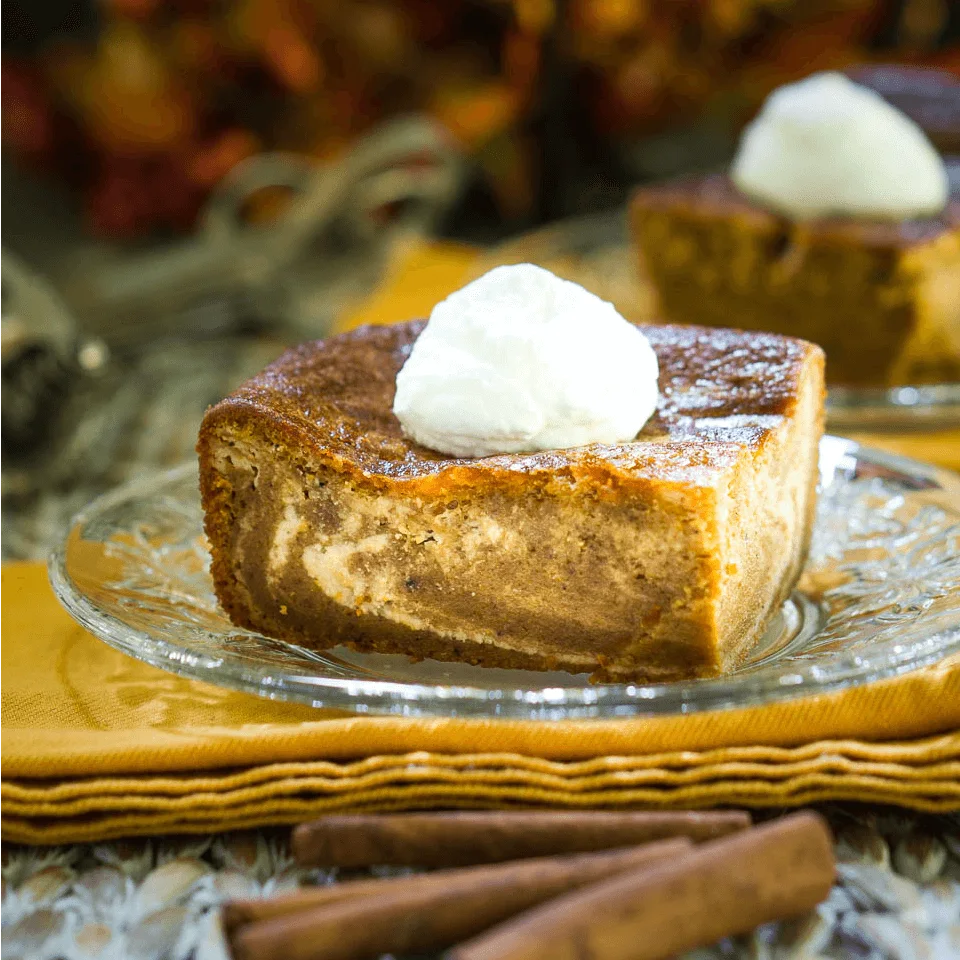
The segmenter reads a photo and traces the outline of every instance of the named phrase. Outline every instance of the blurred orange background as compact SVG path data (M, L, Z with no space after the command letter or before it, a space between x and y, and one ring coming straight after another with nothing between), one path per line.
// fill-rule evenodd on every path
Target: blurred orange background
M714 113L740 125L773 87L811 72L880 59L934 65L960 72L956 3L945 0L542 0L101 0L96 30L87 36L55 29L27 50L5 52L3 64L3 134L5 146L24 166L68 185L82 203L86 228L92 235L119 239L190 230L210 188L242 159L263 149L293 151L324 163L339 156L357 136L388 115L417 110L439 119L471 156L500 222L515 228L543 219L542 192L551 186L550 123L565 121L560 136L576 138L579 150L605 162L619 145ZM7 0L5 22L29 15L33 5ZM269 196L249 212L253 218L270 216Z

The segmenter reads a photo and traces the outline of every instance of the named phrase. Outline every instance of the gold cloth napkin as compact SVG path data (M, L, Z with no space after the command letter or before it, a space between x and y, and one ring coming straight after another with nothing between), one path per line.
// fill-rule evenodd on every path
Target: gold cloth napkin
M2 838L33 843L64 843L167 832L203 832L296 822L328 811L520 806L689 808L722 805L795 805L828 799L886 802L929 811L960 809L960 660L832 695L762 707L674 717L550 722L356 716L267 700L176 677L116 652L74 623L55 601L41 564L19 564L3 567Z

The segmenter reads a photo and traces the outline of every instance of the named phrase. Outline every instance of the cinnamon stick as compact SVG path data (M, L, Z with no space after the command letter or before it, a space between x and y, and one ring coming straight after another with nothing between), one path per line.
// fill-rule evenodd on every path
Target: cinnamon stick
M297 862L304 866L364 867L374 865L395 865L433 867L472 865L530 857L593 851L639 844L682 835L699 842L748 828L751 819L746 812L565 812L543 811L525 812L497 811L492 812L452 812L381 815L330 816L298 826L293 832L292 849Z
M415 889L421 892L433 887L445 890L467 887L490 880L508 884L526 883L530 877L545 876L555 867L560 874L567 869L604 877L637 864L652 862L660 856L688 850L691 844L687 838L675 838L641 846L629 847L593 853L534 858L488 865L455 868L399 877L354 880L323 886L302 888L271 898L253 898L230 901L222 906L222 926L229 932L243 925L346 901L393 895Z
M814 813L801 813L736 835L705 844L685 856L627 873L560 897L453 949L447 960L639 960L662 960L696 947L708 945L725 936L747 932L762 923L806 913L827 896L834 879L835 865L830 833L823 819Z
M362 960L386 953L402 954L439 950L569 890L616 875L687 854L693 847L687 838L676 838L640 847L573 856L541 858L385 880L363 881L305 891L283 898L278 911L270 915L269 905L278 906L278 901L264 901L258 909L249 902L239 905L240 917L268 917L237 927L237 913L227 922L235 960Z

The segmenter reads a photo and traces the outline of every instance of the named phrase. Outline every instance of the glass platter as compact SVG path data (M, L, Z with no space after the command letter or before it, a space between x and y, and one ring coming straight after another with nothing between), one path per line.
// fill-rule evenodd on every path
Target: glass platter
M858 685L932 664L960 649L960 477L913 461L863 448L851 441L826 436L820 447L821 492L811 554L799 584L745 664L726 678L647 686L590 684L585 676L500 670L353 652L343 648L317 653L236 628L223 616L212 593L194 463L120 488L98 500L75 518L63 543L50 559L50 576L58 598L81 624L119 651L178 674L279 699L353 710L419 716L486 716L551 719L673 714L758 704Z
M487 252L472 269L472 275L478 276L500 263L533 262L580 284L613 303L626 318L639 323L658 323L656 302L651 286L642 274L638 260L631 243L625 210L620 210L563 221L511 239ZM830 387L827 400L828 427L837 431L918 429L956 426L960 419L960 382L925 385L872 388Z

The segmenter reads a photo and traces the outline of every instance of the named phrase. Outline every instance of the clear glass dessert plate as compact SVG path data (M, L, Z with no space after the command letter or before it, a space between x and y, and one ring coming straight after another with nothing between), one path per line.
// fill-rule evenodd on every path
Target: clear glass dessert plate
M836 690L915 670L960 650L960 477L913 461L867 449L848 441L827 436L820 447L821 492L810 557L796 590L741 667L723 678L655 685L591 685L586 676L491 669L334 649L325 653L307 650L234 627L220 610L212 589L194 464L124 486L96 501L74 519L64 542L50 559L50 576L58 598L82 625L115 648L148 663L193 678L266 696L321 706L413 716L488 716L522 718L607 718L741 707Z
M533 262L580 284L613 303L624 316L637 323L659 323L656 300L651 285L642 275L638 258L631 241L625 209L565 220L513 238L486 252L472 268L472 275L478 276L500 263ZM835 431L925 429L955 426L960 418L960 383L946 382L935 384L888 387L830 387L827 400L827 425Z

